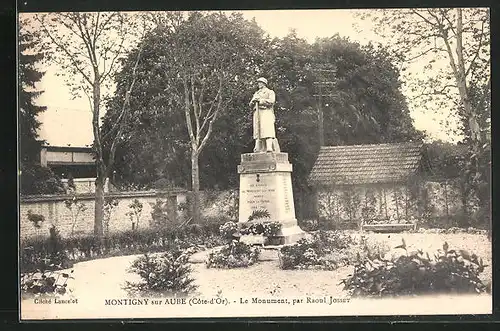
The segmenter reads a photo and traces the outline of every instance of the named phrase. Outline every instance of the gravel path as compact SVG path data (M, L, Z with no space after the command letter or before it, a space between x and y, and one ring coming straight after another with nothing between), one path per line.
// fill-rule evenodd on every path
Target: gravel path
M279 269L278 252L274 251L263 250L259 262L247 268L235 269L207 269L204 264L197 264L193 265L193 269L196 280L196 283L199 287L198 292L206 296L216 295L220 291L225 294L230 293L236 295L283 296L288 297L310 295L322 295L345 296L338 283L352 271L352 267L345 267L332 271L310 270L283 270Z
M200 252L191 257L193 273L199 294L211 296L219 292L236 294L292 296L301 295L323 295L344 296L342 285L338 285L340 281L352 272L352 267L345 267L332 271L308 270L280 270L277 251L263 249L259 263L248 268L236 269L207 269L204 263L209 251ZM102 298L125 297L127 293L122 288L126 281L135 281L139 280L137 275L126 272L131 262L141 255L135 255L92 260L75 264L73 275L76 279L68 281L68 286L75 298L89 295ZM491 281L491 244L485 236L466 234L418 234L369 234L370 240L383 241L393 248L401 243L401 238L404 237L409 251L421 248L432 252L442 247L442 243L446 240L451 248L468 250L477 254L484 259L485 264L489 265L481 277L485 281Z

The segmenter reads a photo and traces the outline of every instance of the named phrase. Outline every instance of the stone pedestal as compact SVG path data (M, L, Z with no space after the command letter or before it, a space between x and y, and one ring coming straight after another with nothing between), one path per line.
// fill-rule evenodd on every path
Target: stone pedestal
M249 153L241 155L241 163L238 167L238 172L240 176L239 205L239 222L246 222L254 210L268 210L272 221L277 221L282 223L282 230L279 235L283 237L285 244L292 243L304 237L305 233L298 226L295 214L293 194L291 178L292 166L289 162L287 153L283 153L268 152L266 153Z

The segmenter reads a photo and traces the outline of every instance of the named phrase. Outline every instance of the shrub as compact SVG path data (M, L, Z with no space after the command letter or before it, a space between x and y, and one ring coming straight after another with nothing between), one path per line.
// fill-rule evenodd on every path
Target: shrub
M189 256L195 251L193 249L181 250L177 248L165 253L146 255L140 257L133 262L128 271L133 273L137 273L143 281L138 283L126 282L125 289L131 294L151 295L178 296L184 296L194 291L197 287L193 284L194 279L190 277L191 272L191 267L188 263Z
M54 271L44 271L36 270L38 271L21 274L20 286L22 295L24 298L46 294L57 294L62 295L66 293L67 283L69 278L75 279L69 275L74 272L71 270L70 274Z
M347 259L347 264L351 265L355 265L360 260L369 259L373 259L379 257L379 256L384 257L387 253L391 251L391 247L387 243L383 241L378 241L365 236L361 236L361 239L357 245L354 245L345 251Z
M351 236L343 232L337 231L324 231L320 230L313 233L313 238L320 244L324 246L323 250L333 251L331 250L340 249L338 250L346 249L357 243L355 239Z
M260 254L259 248L251 246L233 239L229 244L215 250L210 253L206 264L207 268L234 268L247 267L256 263Z
M135 229L139 227L139 224L143 208L143 204L137 199L134 199L133 202L128 205L130 211L125 214L129 216L129 217L132 224L132 229Z
M315 232L310 238L301 239L295 244L282 247L279 254L280 258L280 267L283 269L307 269L312 268L317 269L332 270L351 263L352 250L359 251L361 246L353 237L345 233L337 231L320 231Z
M481 281L478 276L486 267L481 260L474 254L470 254L466 251L449 250L448 244L445 242L442 250L440 250L432 257L422 251L408 253L403 239L403 245L397 247L405 250L406 254L396 257L391 260L385 259L383 257L359 259L355 266L353 275L343 280L345 290L354 296L366 296L373 297L426 294L433 294L445 292L470 293L481 293L487 290L486 286Z
M27 212L28 220L32 223L35 228L39 228L41 227L41 223L45 222L45 217L42 215L33 213L31 209Z
M52 238L45 238L40 236L21 241L21 249L20 268L22 272L34 271L38 269L47 270L51 264L56 269L65 268L76 262L102 257L157 252L168 250L180 243L185 247L198 247L198 249L204 249L222 245L228 242L219 235L219 224L196 224L177 229L154 229L148 228L107 234L101 241L91 234L66 238L61 238L58 233L54 233Z
M303 230L308 231L315 231L319 229L319 223L318 221L314 219L309 219L311 220L305 220L299 221L299 225Z
M64 243L57 229L53 225L49 230L49 237L36 237L27 242L22 243L20 249L21 247L20 271L23 273L32 272L38 270L56 270L68 267L70 264L64 248Z
M292 269L307 269L311 268L320 269L333 270L337 268L337 264L325 258L328 252L325 248L327 248L315 238L304 238L292 245L283 246L280 250L279 254L280 260L280 268L285 270Z
M105 197L103 222L104 231L105 235L109 233L109 229L111 217L113 210L118 206L119 202L119 201L113 198L109 197Z
M67 193L60 178L49 168L41 166L39 163L27 162L21 162L20 167L21 167L20 190L21 195L45 194L62 194Z
M65 264L67 260L66 254L65 253L63 244L62 239L59 232L55 226L52 226L49 230L48 246L49 250L49 265L43 269L56 270L62 268Z
M235 222L229 221L220 226L219 230L222 237L227 239L230 240L232 239L234 234L238 232L238 226Z
M71 235L75 234L74 233L74 228L76 224L78 221L80 214L81 214L87 210L87 208L83 202L79 201L76 197L77 196L73 196L73 198L64 201L65 205L65 206L70 212L72 219L71 231Z

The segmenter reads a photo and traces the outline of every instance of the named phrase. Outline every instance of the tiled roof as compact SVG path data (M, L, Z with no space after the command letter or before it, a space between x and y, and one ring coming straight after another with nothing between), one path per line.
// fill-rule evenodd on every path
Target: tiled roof
M309 177L310 184L315 185L332 185L374 183L387 183L401 181L406 179L418 169L422 155L423 143L418 143L410 142L406 143L378 144L341 146L329 146L321 147L320 151Z

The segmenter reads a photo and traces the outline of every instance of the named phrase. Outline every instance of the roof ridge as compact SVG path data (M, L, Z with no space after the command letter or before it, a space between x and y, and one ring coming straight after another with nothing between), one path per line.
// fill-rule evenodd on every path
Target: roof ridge
M365 144L345 145L325 146L322 146L319 148L324 149L336 148L363 147L384 146L394 146L409 145L422 146L425 144L422 142L399 142L397 143L385 143L369 144Z

